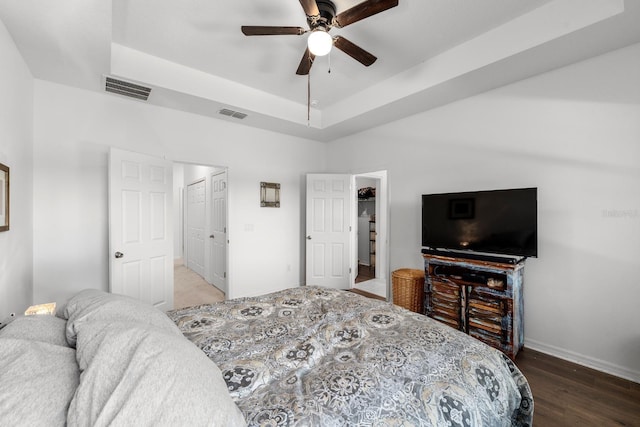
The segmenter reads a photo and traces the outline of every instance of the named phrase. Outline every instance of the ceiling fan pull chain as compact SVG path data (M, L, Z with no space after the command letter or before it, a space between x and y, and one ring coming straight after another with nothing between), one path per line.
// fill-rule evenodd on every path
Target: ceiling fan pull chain
M307 122L307 126L310 127L310 113L311 99L310 76L311 72L307 73L308 80L307 89L307 105L308 113Z
M329 52L328 57L328 74L332 73L331 72L331 52Z

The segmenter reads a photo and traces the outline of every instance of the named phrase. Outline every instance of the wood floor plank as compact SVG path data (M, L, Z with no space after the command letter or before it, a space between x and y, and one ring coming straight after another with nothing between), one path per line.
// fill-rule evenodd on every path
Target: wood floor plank
M516 364L528 379L534 398L534 427L592 426L629 426L640 427L640 388L639 384L529 349L517 353Z
M360 289L352 288L347 290L350 291L354 293L357 293L366 297L379 300L387 300L383 297L366 291Z

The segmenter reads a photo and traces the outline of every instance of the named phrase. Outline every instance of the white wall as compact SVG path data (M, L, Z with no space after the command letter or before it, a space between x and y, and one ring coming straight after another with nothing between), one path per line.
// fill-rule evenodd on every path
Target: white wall
M525 280L525 345L610 372L640 382L640 321L638 316L640 256L640 44L612 53L330 143L328 164L334 172L388 169L391 212L390 238L391 270L402 267L420 268L420 195L425 193L538 186L539 226L539 258L527 260Z
M34 299L64 301L76 291L86 288L108 289L107 155L109 146L155 155L182 162L228 166L229 189L229 298L255 295L301 284L304 280L304 242L303 237L305 172L325 169L326 144L255 129L242 125L162 108L109 94L94 93L36 80L35 85L34 260ZM259 208L259 181L281 182L281 208Z
M33 78L4 24L0 20L0 56L2 63L0 67L0 162L10 168L10 231L0 232L0 321L13 312L21 313L32 303L32 255L33 217L32 213L33 193L32 168L33 144Z

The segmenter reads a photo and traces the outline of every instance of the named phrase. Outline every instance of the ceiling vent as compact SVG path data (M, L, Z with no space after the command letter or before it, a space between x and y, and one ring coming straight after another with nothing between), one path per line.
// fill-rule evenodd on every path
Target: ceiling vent
M147 100L151 91L151 88L146 87L110 77L106 77L105 84L105 91L145 101Z
M247 117L247 114L228 109L220 109L218 113L226 116L233 117L239 119L243 119Z

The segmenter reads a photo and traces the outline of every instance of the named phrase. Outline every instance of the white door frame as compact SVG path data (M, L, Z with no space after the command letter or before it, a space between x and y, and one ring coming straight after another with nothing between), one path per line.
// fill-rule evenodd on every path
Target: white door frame
M352 198L354 205L352 211L352 223L357 225L358 205L356 177L376 179L379 184L376 193L376 253L375 274L376 288L384 289L386 299L390 300L391 292L391 288L389 266L389 210L387 170L359 173L352 175L352 186L354 194ZM357 273L353 275L351 288L355 287L355 278L357 274L358 263L357 244L357 233L353 233L351 247L353 248L351 258L352 268Z

